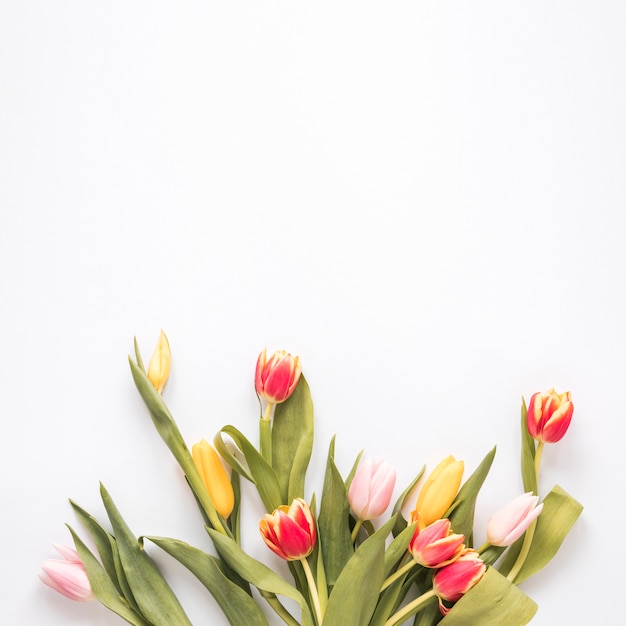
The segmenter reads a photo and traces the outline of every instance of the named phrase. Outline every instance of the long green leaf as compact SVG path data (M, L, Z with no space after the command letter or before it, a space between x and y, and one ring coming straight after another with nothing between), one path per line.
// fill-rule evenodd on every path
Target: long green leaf
M82 562L85 567L93 593L99 602L104 606L121 617L126 621L134 626L152 626L149 622L131 608L125 599L121 596L110 576L73 529L68 526L73 538L76 549Z
M334 448L335 438L333 437L329 449L318 523L323 557L328 585L333 586L347 562L354 552L349 525L349 506L346 489L344 482L334 462Z
M146 537L181 563L197 577L213 596L232 626L266 626L268 621L253 598L227 577L224 572L218 559L180 540L158 537Z
M101 485L101 496L115 535L122 565L129 585L142 614L155 626L192 626L178 600L152 559L142 548L122 517L105 488Z
M446 617L440 622L442 626L466 626L470 625L491 626L525 626L534 616L538 608L536 603L493 568L489 567L480 581L456 603Z
M313 626L314 622L307 602L300 592L268 567L245 553L235 541L207 527L207 529L219 554L226 563L241 576L260 590L284 596L293 600L300 605L302 612L302 626Z
M545 567L557 552L565 538L582 512L583 506L559 486L557 484L543 500L544 508L537 519L537 523L530 550L524 564L515 579L515 584L519 584ZM499 569L502 574L506 576L517 559L523 540L523 536L509 548Z
M401 511L407 501L409 496L421 478L425 470L426 466L424 465L416 476L397 499L392 512L392 515L397 515L396 520L396 524L393 530L394 537L396 536L404 530L407 526L407 520L402 516Z
M524 488L526 492L538 493L537 478L534 465L535 461L536 447L536 442L530 434L528 430L527 421L527 407L524 399L522 397L521 414L521 469Z
M181 434L175 421L160 394L158 394L142 369L129 356L129 363L134 382L142 398L148 409L158 433L182 469L188 480L189 484L211 525L222 532L229 532L217 512L210 496L194 463L190 452Z
M398 562L407 551L408 546L415 532L417 524L418 523L414 522L410 524L399 534L391 541L385 552L384 559L384 573L385 577L389 576L392 569L396 566Z
M345 566L338 579L330 595L323 626L363 626L369 623L376 606L384 578L384 556L385 542L395 523L395 518L391 518L377 531L360 545Z
M272 428L272 463L279 481L282 501L288 504L298 497L303 498L305 478L312 451L314 434L314 417L313 404L308 383L302 375L295 390L285 402L276 405Z
M478 467L462 486L456 498L451 507L451 514L444 516L449 518L454 532L460 534L464 534L466 538L466 544L471 546L474 520L474 514L477 496L492 465L496 451L495 446L485 457Z
M282 500L278 479L273 468L240 431L233 426L227 425L218 432L214 439L215 446L220 454L231 466L237 472L255 484L260 497L268 512L271 512L283 504L289 504ZM232 439L244 456L249 468L244 467L228 449L222 438L222 434L226 434Z
M132 608L139 610L137 605L133 597L121 564L116 542L114 536L104 529L98 521L90 514L76 503L70 500L70 502L76 515L91 536L98 551L103 566L112 581L116 587L120 595L126 599Z

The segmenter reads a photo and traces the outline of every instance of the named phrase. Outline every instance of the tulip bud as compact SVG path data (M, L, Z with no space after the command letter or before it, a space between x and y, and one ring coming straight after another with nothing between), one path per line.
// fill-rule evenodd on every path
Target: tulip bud
M411 515L411 519L418 522L418 527L422 529L441 518L449 508L456 496L460 487L464 469L464 461L457 461L451 455L440 461L424 484L419 494L415 509Z
M308 505L302 498L296 498L290 506L282 505L271 514L266 514L260 521L260 531L264 541L271 550L284 560L299 560L304 558L312 552L316 541L316 525Z
M271 404L275 404L283 402L289 398L297 386L301 373L301 365L299 356L294 357L283 350L275 351L267 360L267 351L265 348L260 354L257 361L255 376L255 386L257 394Z
M463 543L465 538L463 534L452 534L449 519L441 519L434 522L422 530L417 528L409 544L408 549L417 563L428 568L441 568L455 561L463 552L465 548Z
M489 519L487 526L487 540L491 545L503 547L509 546L519 538L539 515L543 508L543 503L538 504L538 498L531 491L518 497L502 508Z
M171 366L171 354L168 340L164 332L161 329L159 340L150 360L147 373L148 378L158 393L161 394L166 384L169 377Z
M541 442L550 443L558 442L566 433L572 418L574 407L571 401L571 395L569 391L559 395L552 389L544 393L535 393L530 400L527 413L527 425L530 435L535 439Z
M367 459L359 465L350 486L348 493L348 501L357 518L363 521L370 520L380 517L389 506L396 480L396 471L387 461L380 459Z
M476 584L482 577L486 570L485 564L479 557L477 552L473 550L466 550L461 556L452 563L436 571L433 578L433 589L439 598L439 607L442 614L446 615L450 609L443 605L442 600L456 602Z
M192 459L217 511L223 518L227 518L231 513L234 507L234 494L230 478L221 462L217 453L214 449L206 440L203 439L192 446Z
M43 573L39 575L42 582L63 595L75 601L90 601L95 599L85 568L76 551L70 547L57 544L53 544L55 548L64 559L46 559L42 564Z

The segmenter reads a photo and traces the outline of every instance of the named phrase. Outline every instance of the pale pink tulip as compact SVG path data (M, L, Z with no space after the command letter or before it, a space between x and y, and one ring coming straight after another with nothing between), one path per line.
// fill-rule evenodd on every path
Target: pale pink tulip
M543 503L538 504L538 498L531 491L518 497L502 508L489 519L487 526L487 542L495 546L505 547L510 545L523 535L532 522L538 517L543 508Z
M396 479L396 470L384 459L368 459L359 464L349 489L348 498L352 510L358 519L363 521L375 519L381 516L389 506L395 485Z
M44 583L65 596L76 601L90 601L95 599L89 581L85 568L76 551L69 547L54 543L55 548L64 559L48 559L42 563L43 573L40 574L40 578Z

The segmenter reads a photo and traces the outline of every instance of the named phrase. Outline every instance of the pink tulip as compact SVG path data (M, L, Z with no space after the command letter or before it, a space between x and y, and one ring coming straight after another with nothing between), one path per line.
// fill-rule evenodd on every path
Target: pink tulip
M42 563L43 573L39 575L42 582L69 598L76 601L90 601L95 599L85 568L76 551L69 547L54 543L55 548L64 559L48 559Z
M302 498L296 498L290 506L283 505L270 514L266 514L260 521L260 532L267 546L281 558L289 561L302 559L310 554L314 547L317 535L315 522L308 505Z
M489 519L487 526L487 541L494 546L506 547L516 541L539 515L543 508L543 503L538 504L539 498L528 492L520 496L502 508Z
M258 357L255 375L255 386L257 394L271 404L281 403L288 399L297 386L301 373L301 365L299 356L294 357L283 350L275 351L268 360L265 348Z
M396 479L396 471L388 462L382 459L367 459L359 465L349 488L348 499L353 512L362 521L370 520L380 517L389 506L395 485Z
M417 563L428 568L441 568L455 561L463 552L465 547L463 543L465 539L464 534L452 534L449 519L441 519L434 522L422 530L416 529L415 533L409 544L408 549Z
M475 550L465 550L463 554L452 563L436 571L433 578L433 588L439 599L439 607L442 614L446 615L449 609L443 605L442 600L456 602L476 584L480 581L486 570L486 566Z
M535 439L541 442L550 443L558 442L565 434L568 429L572 418L574 407L571 401L571 395L569 391L559 395L552 389L544 393L535 393L530 400L527 413L527 425L530 435Z

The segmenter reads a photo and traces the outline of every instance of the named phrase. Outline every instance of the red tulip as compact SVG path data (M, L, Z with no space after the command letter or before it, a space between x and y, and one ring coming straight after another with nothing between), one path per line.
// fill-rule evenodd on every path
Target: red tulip
M299 356L295 357L283 350L275 351L268 360L265 348L258 357L255 375L255 386L257 394L271 404L275 404L283 402L289 398L297 386L301 373L301 365Z
M271 514L266 514L260 521L260 532L267 546L280 557L286 560L299 560L309 555L315 546L316 538L316 525L308 505L302 498L296 498L290 506L282 505Z
M550 443L558 442L565 435L571 421L574 407L571 401L571 395L569 391L559 395L552 389L544 393L535 393L530 400L527 413L527 425L530 435L535 439L541 442Z
M476 584L477 584L484 574L486 570L485 564L479 557L477 552L473 550L466 550L459 558L452 563L436 571L433 578L433 588L439 599L440 612L444 615L450 610L442 604L442 599L451 602L456 602Z

